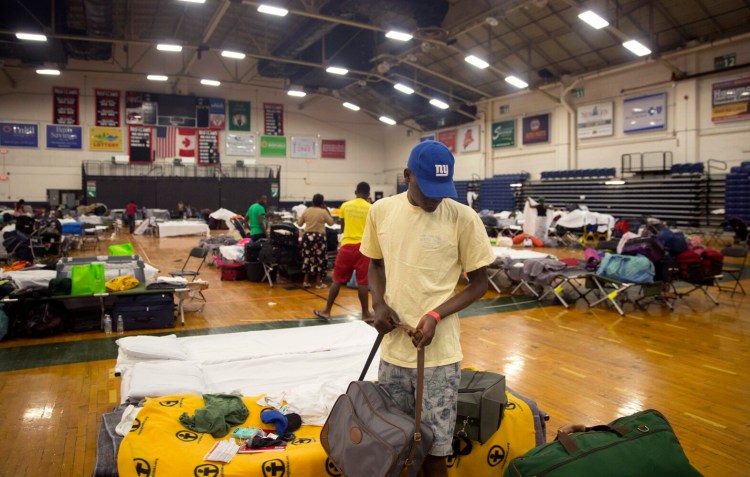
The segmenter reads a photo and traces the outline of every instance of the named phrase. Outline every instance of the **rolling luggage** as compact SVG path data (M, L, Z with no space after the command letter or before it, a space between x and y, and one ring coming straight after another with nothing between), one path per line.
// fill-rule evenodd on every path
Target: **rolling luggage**
M706 247L701 255L703 272L705 277L713 277L722 273L724 258L720 252Z
M694 252L689 250L687 250L676 256L677 260L681 279L691 283L704 281L703 266L703 262L701 256Z
M121 295L116 297L112 310L112 316L113 322L122 315L125 330L152 329L170 328L175 326L174 317L174 301L171 293L149 293L145 294Z
M235 262L233 263L223 263L220 268L221 270L221 281L229 281L244 280L246 276L245 262Z
M689 462L670 424L659 411L647 410L620 418L608 424L587 428L584 432L558 433L556 440L533 449L522 456L512 460L504 473L505 477L545 476L552 477L604 476L611 477L692 477L701 475Z
M457 419L454 434L484 443L497 431L500 426L507 399L505 391L505 377L499 374L491 372L462 369L457 406Z

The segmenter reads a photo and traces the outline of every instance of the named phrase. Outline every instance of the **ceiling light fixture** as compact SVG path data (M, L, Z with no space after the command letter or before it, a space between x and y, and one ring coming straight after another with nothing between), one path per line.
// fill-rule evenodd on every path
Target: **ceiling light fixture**
M302 97L306 96L306 92L299 90L290 90L286 93L290 96L297 97Z
M187 3L192 3L201 4L205 3L206 0L178 0Z
M283 8L262 4L258 6L257 11L263 13L282 17L288 15L288 10Z
M607 180L609 181L605 181L605 185L624 185L626 182L623 180Z
M394 30L391 31L387 32L385 36L390 39L392 39L405 42L410 40L414 37L410 34Z
M158 44L156 48L161 51L174 52L180 52L182 51L182 47L181 45L171 44Z
M511 188L522 188L523 186L523 184L521 183L512 183L508 186Z
M163 75L149 74L151 75L147 75L147 79L153 81L167 81L168 79L168 77Z
M331 66L326 69L326 72L333 74L340 75L345 75L348 73L348 69L340 67Z
M449 105L446 103L440 100L433 98L428 102L432 105L438 108L443 109L448 109Z
M651 50L646 47L636 40L630 40L623 43L622 46L623 46L638 56L645 56L651 54Z
M470 56L465 57L465 61L480 69L485 69L489 67L489 63L473 55L468 55Z
M47 37L45 35L41 34L19 32L16 33L16 37L21 40L23 40L45 42L47 41Z
M247 56L243 53L229 50L225 50L221 52L221 56L229 58L238 59L243 59Z
M379 119L380 121L389 125L393 125L397 124L396 121L386 116L380 116Z
M358 106L352 103L348 102L344 102L343 105L345 107L353 111L359 111L361 108Z
M217 80L207 79L201 79L201 84L209 86L220 86L221 84L221 82Z
M36 73L42 75L60 75L60 71L56 69L43 69L41 68L36 70Z
M510 84L520 89L522 89L528 87L528 83L512 75L505 78L505 81Z
M413 89L401 83L396 83L393 88L405 94L409 95L414 93Z
M591 26L596 29L600 29L605 27L610 24L604 19L597 14L590 10L588 10L578 15L578 18Z

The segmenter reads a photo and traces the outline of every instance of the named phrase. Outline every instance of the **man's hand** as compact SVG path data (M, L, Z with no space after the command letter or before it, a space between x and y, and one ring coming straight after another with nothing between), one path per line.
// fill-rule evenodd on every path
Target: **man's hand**
M374 306L374 323L375 327L379 333L386 334L390 332L394 329L401 323L398 314L386 304L383 304L378 306Z
M424 315L420 320L415 329L415 333L411 334L412 342L418 350L422 349L430 344L434 336L437 323L435 317L428 315Z

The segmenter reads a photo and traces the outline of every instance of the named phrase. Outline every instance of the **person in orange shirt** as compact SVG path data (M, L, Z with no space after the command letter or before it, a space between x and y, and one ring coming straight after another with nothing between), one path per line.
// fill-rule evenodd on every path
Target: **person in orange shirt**
M342 204L339 212L343 234L335 262L333 274L333 283L330 289L325 309L312 311L319 318L328 321L333 304L339 293L341 286L349 281L356 271L356 276L359 300L362 308L362 320L371 321L373 316L369 309L369 291L368 276L369 258L363 255L359 250L367 216L371 205L369 201L370 187L367 182L360 182L357 186L355 192L356 198Z

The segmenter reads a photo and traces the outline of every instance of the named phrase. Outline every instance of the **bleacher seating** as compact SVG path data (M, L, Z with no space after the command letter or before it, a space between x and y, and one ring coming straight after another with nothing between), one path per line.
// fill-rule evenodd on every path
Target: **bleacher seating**
M555 171L545 171L541 172L541 180L558 180L563 179L568 180L572 179L599 178L603 178L614 177L616 174L616 168L596 168L592 169L563 170Z
M725 200L726 218L735 216L742 218L745 222L750 222L750 161L745 161L739 166L732 167L729 174L726 177Z

